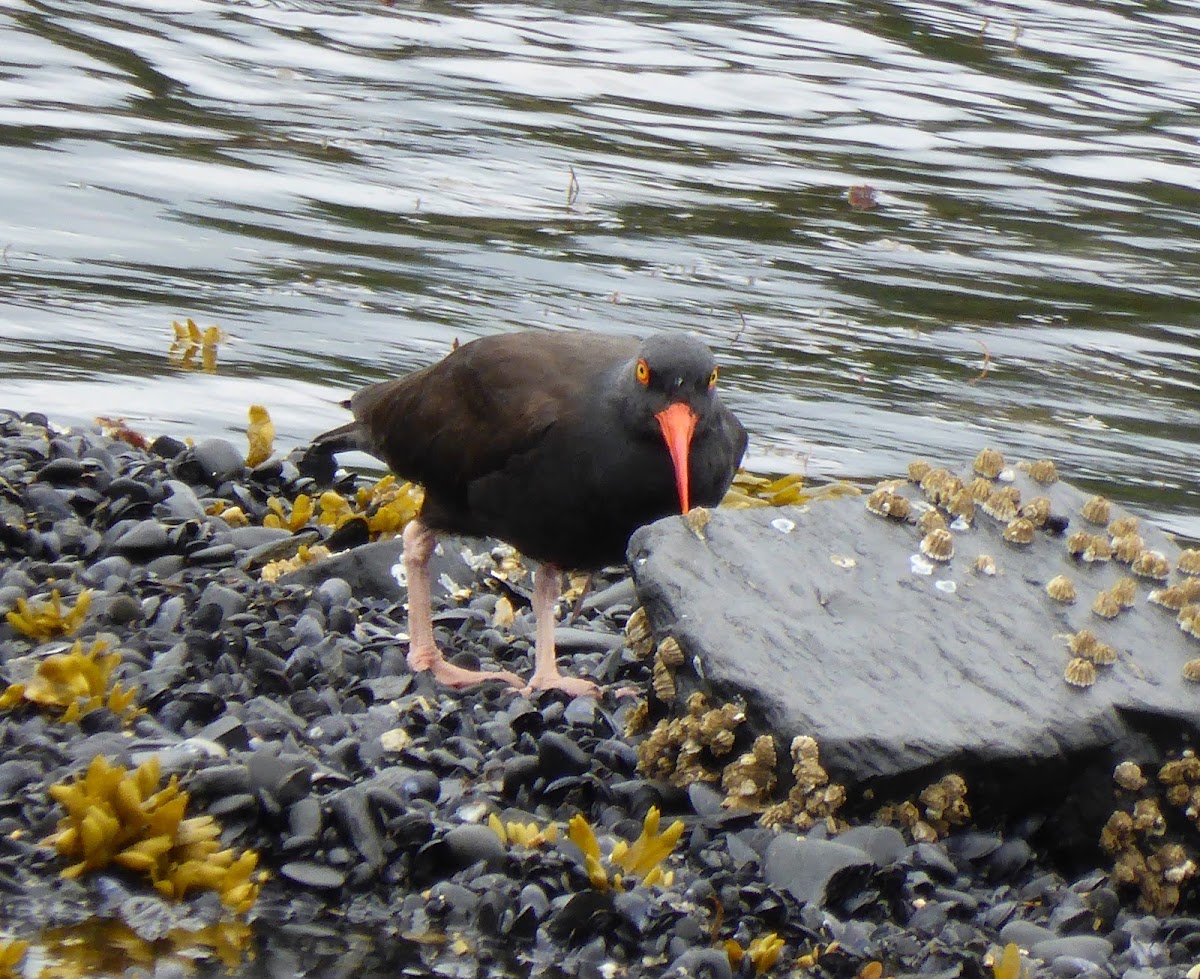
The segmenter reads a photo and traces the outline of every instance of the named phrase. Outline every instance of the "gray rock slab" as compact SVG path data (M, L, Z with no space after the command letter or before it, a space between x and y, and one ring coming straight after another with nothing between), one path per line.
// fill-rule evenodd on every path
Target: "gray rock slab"
M628 551L638 591L657 636L675 635L689 659L677 679L682 701L691 689L701 689L718 701L743 700L751 727L788 739L800 733L818 738L823 764L848 784L955 766L1010 766L1012 777L1026 772L1030 762L1066 759L1117 744L1148 729L1200 733L1200 687L1181 678L1183 663L1200 654L1200 642L1179 630L1175 613L1146 602L1156 583L1138 579L1136 606L1107 621L1090 610L1096 594L1130 573L1116 561L1084 563L1069 556L1064 542L1075 529L1102 530L1085 524L1079 513L1089 494L1062 482L1043 488L1018 471L1014 477L1023 499L1049 495L1055 513L1071 518L1067 535L1040 532L1028 547L1003 541L1003 524L979 512L969 529L953 531L956 549L952 560L929 567L917 559L921 534L914 523L893 521L870 513L859 496L782 509L716 510L700 536L680 517L665 519L635 532ZM1066 683L1067 635L1086 626L1120 652L1115 666L1099 667L1096 684L1084 690ZM1143 519L1139 530L1147 546L1163 552L1175 569L1179 547ZM1045 584L1060 573L1075 582L1079 599L1067 606L1048 597ZM992 555L998 572L991 576L973 570L978 554ZM918 487L904 483L898 491L915 502L923 499Z
M404 601L407 596L402 558L403 546L399 538L365 544L336 554L281 577L280 582L317 587L328 578L340 578L349 584L353 595L362 598L381 598L391 601ZM431 589L435 599L444 598L456 588L472 581L474 574L463 555L465 545L454 537L441 540L430 560Z

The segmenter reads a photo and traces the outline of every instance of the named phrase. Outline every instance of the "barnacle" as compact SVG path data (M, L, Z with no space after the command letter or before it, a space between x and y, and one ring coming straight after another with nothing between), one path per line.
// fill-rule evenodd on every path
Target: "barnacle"
M248 412L249 423L246 432L249 447L245 461L247 466L252 468L266 461L272 455L275 432L274 425L266 406L255 404L249 407Z
M798 735L791 742L790 751L793 762L792 771L794 782L785 801L765 808L759 822L766 827L792 825L804 831L813 827L817 821L824 820L829 831L834 833L845 827L834 815L846 801L846 790L842 784L830 784L828 773L820 763L818 742L810 736Z
M1069 554L1086 562L1094 562L1107 561L1111 556L1111 546L1107 537L1084 531L1078 531L1069 536L1066 543L1066 547Z
M1019 515L1028 520L1036 527L1040 528L1046 524L1051 512L1051 504L1049 498L1044 496L1039 496L1032 498L1020 507Z
M1182 675L1185 680L1194 683L1200 683L1200 658L1194 658L1187 661L1182 668Z
M918 530L923 534L928 534L936 530L946 530L948 526L944 516L936 509L931 508L924 511L917 524Z
M1032 543L1035 533L1035 528L1032 522L1027 519L1018 517L1009 522L1002 533L1003 539L1009 543L1023 546Z
M1092 497L1085 502L1081 510L1082 517L1089 523L1104 526L1109 523L1111 507L1110 501L1105 497L1097 495Z
M1048 582L1045 589L1048 595L1056 601L1066 604L1072 603L1076 600L1077 594L1076 589L1072 581L1064 575L1058 575Z
M911 512L911 505L908 499L900 495L890 488L878 488L867 497L866 506L869 511L878 515L898 520L905 520Z
M947 835L953 826L965 825L970 819L966 782L959 774L949 774L922 790L916 801L910 800L882 807L876 815L879 822L886 826L896 822L902 830L907 830L915 842L931 842Z
M743 959L748 958L754 967L756 975L761 975L770 970L776 963L784 944L783 940L775 931L754 938L745 949L735 939L727 939L723 946L728 956L731 965L736 972Z
M951 560L954 553L954 541L953 536L947 529L939 528L930 531L924 536L919 545L921 553L933 560L944 562Z
M1144 550L1144 540L1140 535L1131 532L1112 539L1113 556L1119 561L1126 564L1130 564L1135 561Z
M990 496L994 489L993 483L989 480L982 477L976 477L966 484L965 489L976 503L980 504L986 501Z
M1107 619L1115 618L1122 610L1123 606L1117 597L1110 591L1100 591L1096 596L1092 606L1092 612L1101 617Z
M519 821L503 821L493 812L488 819L488 825L504 845L517 845L527 848L538 848L544 844L557 842L559 835L559 826L553 823L543 828L533 822L523 823Z
M67 607L57 589L53 589L49 601L32 603L23 598L16 598L16 609L5 614L8 624L19 633L39 643L53 638L70 635L79 629L85 619L91 603L91 590L85 589L80 591L73 606Z
M1135 575L1156 580L1166 580L1170 573L1170 565L1165 556L1158 550L1143 550L1134 560L1131 565L1131 570Z
M676 669L684 664L685 655L677 639L669 635L659 643L657 649L657 656L668 667Z
M684 717L661 720L638 747L638 770L650 777L666 779L678 787L685 787L696 781L717 782L721 776L709 767L714 758L727 754L733 747L735 729L745 721L745 713L736 704L726 704L719 708L710 708L704 695L695 691L688 697Z
M766 808L766 798L775 786L777 762L774 739L769 735L761 735L755 740L750 751L743 754L724 767L721 783L726 796L722 803L725 807L757 811Z
M1147 600L1152 603L1177 612L1185 605L1197 602L1200 598L1200 578L1193 578L1189 577L1172 586L1153 590L1149 593Z
M668 704L675 700L677 692L673 671L660 657L656 657L652 667L652 689L656 698L661 701Z
M1135 792L1139 791L1146 786L1147 780L1136 763L1127 760L1120 763L1115 767L1113 777L1118 787L1126 791Z
M1000 488L992 492L980 505L983 512L995 519L1006 523L1017 517L1017 503L1012 499L1011 495Z
M952 517L960 517L969 523L974 520L976 508L976 502L969 490L964 487L956 492L947 503L947 510Z
M260 572L261 579L268 582L272 582L284 575L297 570L309 564L328 558L331 554L328 548L321 544L316 544L311 547L302 543L293 557L274 561L263 566Z
M973 569L977 574L988 576L993 576L998 572L994 558L986 554L979 554L974 562Z
M921 480L920 487L929 501L935 504L940 504L946 501L961 488L961 481L946 469L942 468L928 470Z
M0 695L0 709L10 709L23 701L42 707L62 710L59 720L65 723L75 722L85 715L105 707L128 722L143 711L133 705L137 692L137 687L124 688L120 683L111 683L112 675L122 659L118 652L107 653L107 643L97 639L85 652L82 641L77 640L68 652L52 655L40 661L28 681L10 685Z
M1028 464L1028 473L1031 479L1043 485L1049 485L1055 483L1058 478L1055 463L1049 459L1040 459Z
M927 461L922 459L918 459L910 462L907 467L907 474L909 481L919 484L930 471L934 467Z
M1069 636L1067 642L1069 649L1077 656L1089 658L1092 651L1100 642L1096 634L1091 630L1085 628Z
M1089 687L1095 683L1096 675L1095 665L1089 660L1078 656L1068 662L1064 675L1067 684L1080 688Z
M569 820L568 837L584 855L586 872L592 885L600 890L626 890L626 879L631 877L648 886L659 884L670 885L673 881L673 873L663 871L662 863L671 854L683 833L684 823L676 819L666 830L659 832L660 813L657 807L651 807L644 820L642 832L634 842L618 841L605 861L591 825L582 814L577 814ZM612 868L612 872L605 866L606 861Z
M995 479L1004 468L1004 459L1000 452L991 448L986 448L978 454L973 463L973 471L986 478Z
M155 756L132 772L97 755L81 777L49 787L50 794L66 811L53 834L42 841L75 862L61 872L69 879L112 864L147 875L160 895L179 900L194 888L217 891L223 904L238 913L245 913L253 904L267 875L255 872L258 856L253 850L236 853L220 844L220 829L210 815L185 818L189 797L173 775L165 787L160 787L161 771Z
M1200 604L1190 603L1179 609L1176 621L1180 629L1186 633L1200 639Z
M1192 548L1187 548L1180 552L1177 562L1177 570L1182 574L1194 576L1200 575L1200 549Z
M1116 538L1137 532L1140 526L1140 519L1134 516L1125 516L1114 519L1107 527L1107 532L1110 537Z
M655 649L653 634L650 627L649 618L644 606L640 606L630 614L625 627L625 637L626 645L637 659L646 659Z
M1128 577L1121 577L1108 591L1115 598L1122 608L1133 608L1136 603L1137 586L1135 581Z

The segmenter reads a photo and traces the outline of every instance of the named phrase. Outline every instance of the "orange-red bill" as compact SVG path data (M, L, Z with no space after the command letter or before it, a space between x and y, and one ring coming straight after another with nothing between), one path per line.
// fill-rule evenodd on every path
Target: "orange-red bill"
M698 416L689 406L681 402L676 402L656 414L665 441L675 470L676 482L682 513L687 514L690 509L689 484L689 456L690 444Z

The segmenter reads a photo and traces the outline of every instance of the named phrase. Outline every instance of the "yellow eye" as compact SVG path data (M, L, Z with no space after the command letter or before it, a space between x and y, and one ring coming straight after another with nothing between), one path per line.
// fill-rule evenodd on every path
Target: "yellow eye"
M715 387L718 379L718 368L714 367L709 375L708 386L710 390Z
M639 359L636 364L635 375L638 382L643 385L648 385L650 380L650 370L647 362L643 359Z

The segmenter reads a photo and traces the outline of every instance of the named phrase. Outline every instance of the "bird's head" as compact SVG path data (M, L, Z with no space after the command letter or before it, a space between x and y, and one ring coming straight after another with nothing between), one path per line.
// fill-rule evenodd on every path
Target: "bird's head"
M651 431L656 425L672 460L681 510L685 514L690 509L689 486L689 460L692 438L698 426L702 428L711 412L719 371L711 351L698 339L689 335L660 333L650 336L641 343L633 359L624 368L625 374L621 386L625 393L624 404L640 429Z

